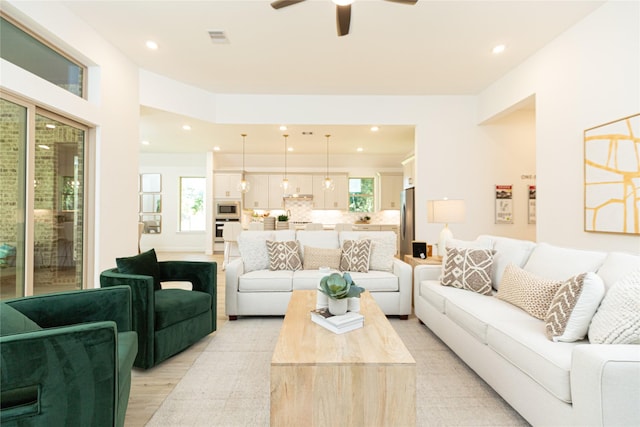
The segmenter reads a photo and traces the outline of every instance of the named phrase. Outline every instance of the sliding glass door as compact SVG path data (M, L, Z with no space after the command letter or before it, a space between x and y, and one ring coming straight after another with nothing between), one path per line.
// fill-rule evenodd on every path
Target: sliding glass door
M0 266L0 276L2 288L2 298L62 291L82 288L84 279L85 145L86 127L28 105L23 106L2 98L2 124L0 172L2 176L0 230L0 256L4 253Z

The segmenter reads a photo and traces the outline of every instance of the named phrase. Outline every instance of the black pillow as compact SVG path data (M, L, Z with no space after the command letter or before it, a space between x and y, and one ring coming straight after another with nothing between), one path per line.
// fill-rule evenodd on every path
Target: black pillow
M154 280L154 290L161 290L160 277L160 272L155 251L156 250L152 249L148 251L135 256L123 258L116 258L116 263L119 273L151 276Z

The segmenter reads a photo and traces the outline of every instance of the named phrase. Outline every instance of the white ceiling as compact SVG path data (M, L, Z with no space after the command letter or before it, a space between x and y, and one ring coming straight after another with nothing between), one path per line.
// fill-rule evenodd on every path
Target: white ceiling
M214 93L372 95L397 95L476 94L598 7L604 1L420 0L412 6L379 0L357 0L352 7L351 32L346 36L337 38L335 26L335 5L329 0L311 0L278 10L271 9L268 1L233 0L169 1L142 0L128 1L83 1L62 2L142 68ZM149 109L142 109L141 137L153 141L144 151L208 151L215 145L224 146L226 140L241 140L239 133L258 135L265 143L282 134L276 127L275 136L271 136L274 126L259 127L226 126L198 123L207 129L195 140L194 126L188 144L166 125L186 119ZM384 130L374 135L363 125L348 132L345 126L315 127L290 129L291 137L305 129L317 134L332 133L342 142L336 148L347 152L361 145L383 154L392 144L405 153L413 148L413 129L406 127ZM215 44L209 39L208 30L222 30L228 35L229 43ZM502 55L493 55L490 50L500 42L508 46ZM144 43L151 38L160 45L157 51L148 50ZM229 149L237 150L242 144L232 144Z

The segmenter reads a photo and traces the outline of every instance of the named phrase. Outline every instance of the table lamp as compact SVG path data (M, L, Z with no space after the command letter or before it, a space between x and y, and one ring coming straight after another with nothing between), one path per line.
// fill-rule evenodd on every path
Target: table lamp
M460 223L464 221L465 215L465 204L464 200L450 200L446 198L442 200L428 200L427 204L428 222L435 223L445 223L444 227L440 233L438 245L438 255L443 257L446 252L446 244L447 240L452 239L453 235L448 226L449 223Z

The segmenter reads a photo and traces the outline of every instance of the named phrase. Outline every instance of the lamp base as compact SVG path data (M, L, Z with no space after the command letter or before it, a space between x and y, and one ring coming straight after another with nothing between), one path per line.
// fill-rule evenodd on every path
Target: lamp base
M445 226L441 231L439 236L438 249L438 255L441 257L445 255L446 253L446 245L447 241L453 238L453 234L446 224Z

